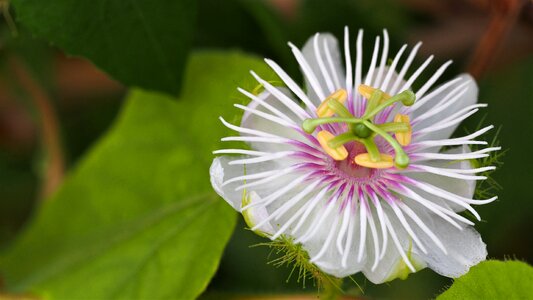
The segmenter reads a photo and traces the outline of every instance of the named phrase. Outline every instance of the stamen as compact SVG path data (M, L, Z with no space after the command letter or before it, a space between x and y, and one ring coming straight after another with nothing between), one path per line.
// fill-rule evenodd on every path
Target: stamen
M380 153L379 156L379 161L372 161L369 153L358 154L354 159L355 163L361 166L369 168L383 169L384 168L390 168L394 166L394 164L392 156L386 154Z
M406 124L408 126L408 130L407 131L397 132L395 133L395 137L399 144L403 146L407 146L411 143L412 133L412 129L410 125L410 119L408 115L402 114L397 114L394 119L394 122Z
M329 132L325 130L322 130L317 134L317 138L320 144L325 151L330 156L335 160L341 161L342 160L346 159L348 156L348 152L344 146L339 146L335 148L331 148L328 143L335 138L335 136Z
M334 115L336 112L327 104L331 101L335 101L343 105L347 98L347 94L346 90L342 89L339 89L327 97L320 105L317 109L316 112L318 117L330 117Z
M408 106L414 105L415 95L411 90L406 90L393 96L388 95L381 90L364 84L358 86L358 91L365 97L369 99L367 105L366 110L361 118L356 118L343 104L348 96L346 90L340 89L333 93L324 100L316 111L318 117L313 119L305 119L302 125L302 129L309 134L313 133L319 125L334 123L344 123L349 128L347 132L335 136L329 132L324 130L318 133L317 137L322 147L328 155L337 160L345 160L349 153L343 145L349 142L356 141L362 143L367 150L366 154L355 158L355 162L362 166L370 168L388 168L395 166L400 169L406 168L411 160L402 147L410 144L412 133L409 116L398 114L393 122L380 124L373 124L374 116L386 108L398 102ZM376 135L381 136L394 150L395 154L394 159L389 155L380 153L378 148L374 141ZM389 132L395 133L395 139Z
M358 91L361 95L367 99L370 99L372 95L377 89L367 85L362 84L358 86ZM388 94L383 92L382 97L381 95L380 103L385 100L387 100L392 97Z

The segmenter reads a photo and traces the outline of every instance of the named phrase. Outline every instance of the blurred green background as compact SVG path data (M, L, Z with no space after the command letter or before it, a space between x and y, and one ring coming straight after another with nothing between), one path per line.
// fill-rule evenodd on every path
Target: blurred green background
M314 32L331 32L341 38L344 25L350 26L353 36L358 28L365 28L364 51L367 63L372 49L374 36L387 28L391 37L391 54L405 42L412 46L420 39L424 44L417 58L418 62L433 53L436 57L433 68L451 58L455 62L441 80L449 79L459 72L472 71L478 80L480 88L479 101L488 103L489 107L468 120L460 131L472 131L481 122L501 127L499 140L506 153L501 167L492 177L503 187L495 192L499 197L499 201L477 208L484 220L476 225L488 247L489 256L496 259L515 258L533 263L533 197L529 189L533 179L533 161L531 155L533 124L533 5L531 1L448 0L442 1L404 0L329 0L279 0L265 1L243 0L198 0L196 22L188 25L194 28L192 51L211 49L240 50L257 56L273 58L292 75L301 79L297 65L285 43L289 40L300 47ZM61 147L60 165L67 173L105 132L116 118L127 89L84 59L66 56L62 51L29 33L23 24L17 24L18 36L3 21L0 31L0 249L8 248L39 208L46 184L50 182L50 159L44 155L46 144L41 121L43 109L31 101L14 79L8 63L10 57L16 56L22 59L50 96L50 106L57 125L58 142ZM294 278L286 281L289 269L267 265L269 249L250 246L264 241L245 229L241 218L226 249L218 271L203 296L207 299L238 295L293 293L301 291ZM397 280L377 287L360 275L354 276L369 298L426 299L438 295L451 280L424 269L405 281ZM304 291L313 293L315 289L310 283ZM61 171L51 176L62 179Z

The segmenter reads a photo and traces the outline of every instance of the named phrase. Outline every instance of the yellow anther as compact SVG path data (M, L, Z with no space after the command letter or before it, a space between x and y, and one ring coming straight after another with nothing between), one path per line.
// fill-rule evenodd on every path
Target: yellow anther
M334 138L335 138L335 136L329 132L325 130L321 130L317 135L317 138L320 144L325 151L330 156L335 160L339 160L338 161L346 159L348 156L348 152L344 146L340 146L336 148L333 148L329 147L328 142Z
M316 112L318 117L329 117L333 116L335 112L328 107L328 102L331 101L336 101L342 104L346 101L347 97L347 92L343 89L339 89L327 97L320 105L317 109Z
M361 85L358 86L358 91L361 95L367 99L370 99L372 95L372 94L376 89L370 86L361 84ZM385 93L383 93L383 95L379 102L381 103L382 102L392 97L389 94Z
M397 114L394 119L394 122L399 123L403 123L407 125L409 129L408 131L398 132L395 133L395 137L399 144L403 146L407 146L411 143L412 133L412 129L410 123L410 119L408 115L401 114Z
M361 166L369 168L383 169L384 168L390 168L394 166L393 157L389 155L380 153L380 160L376 162L372 161L369 154L367 153L363 153L358 155L354 158L355 163Z

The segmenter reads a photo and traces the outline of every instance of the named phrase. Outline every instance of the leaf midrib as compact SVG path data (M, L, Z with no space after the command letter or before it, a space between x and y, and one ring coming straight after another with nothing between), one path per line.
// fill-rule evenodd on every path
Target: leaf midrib
M145 268L148 264L150 258L170 240L178 233L188 226L196 217L207 209L209 204L210 205L214 203L207 203L198 207L196 211L192 214L186 218L181 219L179 223L164 234L144 256L139 262L135 269L134 269L126 276L124 276L123 280L115 287L114 291L110 292L109 298L114 299L118 298L118 294L125 288L132 278L133 278Z

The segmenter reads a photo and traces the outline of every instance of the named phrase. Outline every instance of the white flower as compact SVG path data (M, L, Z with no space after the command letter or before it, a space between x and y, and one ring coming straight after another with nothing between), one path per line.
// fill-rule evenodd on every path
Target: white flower
M361 272L375 284L405 276L427 266L443 276L457 277L467 272L469 268L487 257L486 247L470 221L457 213L467 210L479 220L479 216L472 206L492 202L496 197L486 200L472 200L477 180L487 179L477 174L495 167L473 167L470 161L488 156L488 152L500 149L495 147L472 152L468 145L487 145L475 139L493 127L487 127L467 136L450 138L459 123L487 105L477 103L477 85L466 73L428 92L451 62L444 63L417 91L411 91L412 84L428 66L433 57L429 57L420 67L409 69L421 44L417 44L406 58L402 58L407 46L402 47L389 65L389 39L385 30L382 39L376 37L373 53L367 73L363 75L362 48L362 29L357 36L354 69L350 52L349 32L346 27L344 39L344 68L336 39L329 34L316 34L301 50L289 43L305 77L307 93L272 60L264 60L283 81L285 87L277 87L251 72L264 91L258 95L238 89L252 100L248 106L234 105L245 112L240 126L230 124L221 118L222 123L241 135L226 137L222 141L245 141L252 149L227 149L215 151L216 154L231 154L215 158L210 171L212 184L217 193L245 217L252 230L273 240L284 234L302 244L314 264L326 273L339 277Z

